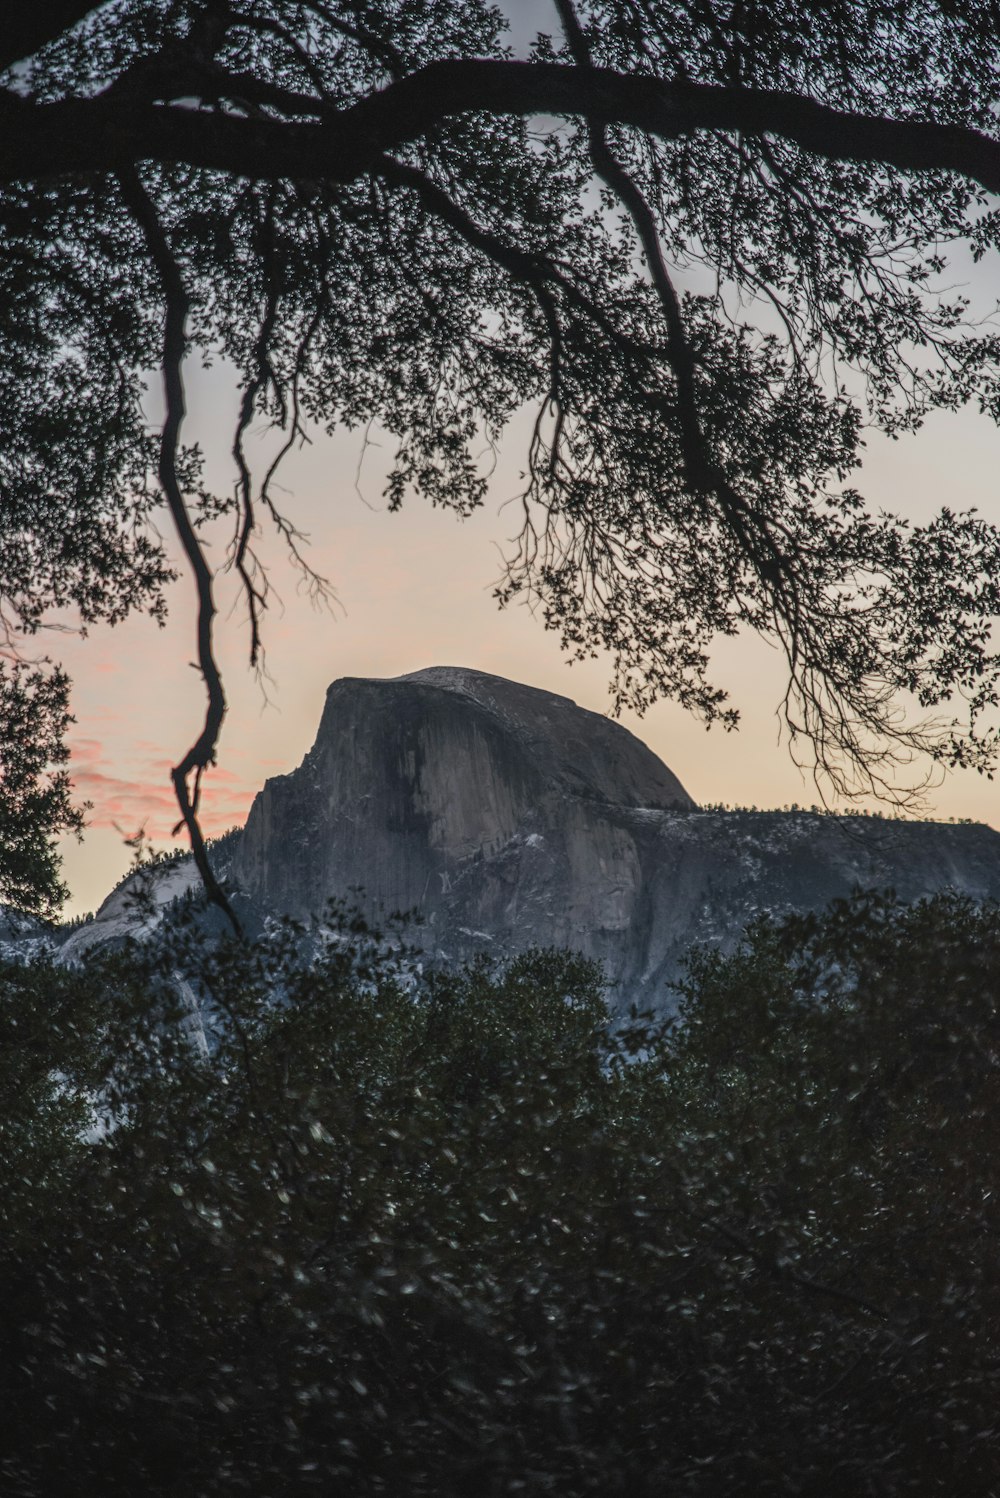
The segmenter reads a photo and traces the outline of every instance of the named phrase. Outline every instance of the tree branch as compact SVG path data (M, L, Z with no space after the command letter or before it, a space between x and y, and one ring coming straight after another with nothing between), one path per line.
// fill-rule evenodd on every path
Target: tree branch
M696 383L697 365L688 340L678 297L666 265L653 212L637 183L609 149L604 122L589 121L589 151L595 172L623 206L636 230L667 329L667 356L677 384L681 450L687 481L692 491L715 499L744 553L774 595L776 607L787 621L789 636L786 646L794 678L794 650L802 628L794 571L775 540L765 517L755 512L734 487L714 457L702 427ZM571 0L554 0L573 59L580 68L593 70L589 47Z
M181 426L186 412L182 369L186 346L186 322L190 303L183 280L155 208L135 170L120 173L122 197L142 232L163 288L165 313L162 364L166 410L161 433L159 464L159 481L195 583L198 598L197 655L208 697L203 730L171 775L183 823L187 827L194 859L210 900L225 913L237 935L242 935L240 923L212 870L197 816L202 774L212 764L226 708L222 679L213 652L213 622L216 611L213 594L213 577L192 524L177 475L176 460Z
M555 63L530 63L472 59L445 59L431 63L344 110L329 110L320 123L241 119L225 112L102 96L36 106L9 92L0 98L0 180L35 179L75 172L117 171L142 160L192 165L255 179L350 181L372 169L383 154L420 138L451 116L472 112L526 116L552 114L630 127L671 140L703 130L779 136L822 158L887 166L904 172L947 171L1000 195L1000 143L977 130L960 126L844 112L792 93L695 84Z

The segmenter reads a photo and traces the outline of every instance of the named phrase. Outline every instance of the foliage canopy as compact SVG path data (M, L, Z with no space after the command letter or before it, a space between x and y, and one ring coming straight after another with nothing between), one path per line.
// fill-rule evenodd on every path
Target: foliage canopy
M202 776L214 756L226 702L212 647L213 575L197 529L220 510L233 521L230 557L250 605L250 658L257 659L268 582L256 553L261 522L273 523L306 568L291 514L279 510L269 472L254 475L242 441L252 421L272 420L290 445L311 425L379 426L396 443L387 496L397 505L413 491L462 513L484 500L482 453L526 402L537 414L526 465L523 518L498 595L530 597L572 653L610 652L616 701L642 707L666 693L709 721L737 716L708 673L712 640L748 626L780 644L789 665L785 722L794 748L839 790L890 792L899 764L918 757L989 770L995 753L998 533L979 516L949 508L923 526L870 510L850 482L868 425L895 435L970 400L996 419L998 335L953 288L949 258L995 256L998 238L1000 22L992 5L934 0L817 5L800 0L555 0L551 29L521 62L510 56L500 12L476 0L64 0L15 10L0 46L0 232L3 244L0 345L9 391L0 444L0 592L9 646L16 651L52 608L73 603L85 621L161 606L169 569L150 519L165 498L199 590L198 656L209 698L204 728L173 776L204 873L195 815ZM239 370L232 494L205 493L199 454L183 444L184 359L222 354ZM148 375L159 368L166 397L163 431L151 435L142 406Z
M339 949L308 963L283 941L173 950L168 980L161 954L123 952L76 971L35 964L2 972L0 1328L0 1486L13 1498L194 1494L650 1494L988 1494L1000 1479L994 1368L998 1325L996 1147L1000 915L942 896L910 911L870 900L779 929L762 926L734 958L696 958L684 994L684 1024L612 1034L598 973L558 953L527 954L499 972L480 966L412 985L392 962ZM194 1045L184 993L197 995L209 1020L210 1050Z
M32 915L53 918L67 893L59 878L52 834L61 831L81 832L85 808L73 805L64 732L70 720L68 706L69 681L61 669L46 670L0 660L0 900Z

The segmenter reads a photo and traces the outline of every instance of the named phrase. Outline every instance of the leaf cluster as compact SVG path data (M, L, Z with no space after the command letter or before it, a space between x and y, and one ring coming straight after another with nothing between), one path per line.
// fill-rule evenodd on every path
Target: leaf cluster
M18 910L53 920L67 891L59 879L59 858L55 840L60 833L81 833L86 808L74 804L69 773L65 766L70 754L64 737L71 720L68 708L69 682L63 671L0 660L0 899Z

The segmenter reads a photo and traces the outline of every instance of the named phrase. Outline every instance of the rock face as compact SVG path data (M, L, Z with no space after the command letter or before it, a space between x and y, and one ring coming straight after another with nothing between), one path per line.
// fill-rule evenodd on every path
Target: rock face
M627 730L560 697L482 673L439 668L388 681L345 679L331 685L315 746L295 773L270 780L254 802L234 867L234 877L259 905L297 915L312 914L329 897L352 899L361 885L369 912L416 911L432 949L449 958L490 943L500 951L535 944L572 946L611 959L630 924L642 877L637 848L621 815L627 810L660 812L694 805L676 777Z
M816 908L856 887L892 887L907 900L949 885L979 898L1000 896L1000 835L985 827L777 813L702 812L658 758L622 727L554 695L475 671L435 668L392 680L343 679L330 687L315 745L297 771L268 781L256 799L232 864L233 877L259 909L303 917L320 912L330 898L353 900L375 915L412 909L423 922L415 935L437 959L454 960L484 949L503 953L533 945L573 947L602 961L622 1001L664 1003L682 954L694 939L734 946L746 921L761 911Z
M49 940L56 961L71 966L104 947L113 947L127 940L141 942L156 941L178 913L180 904L187 902L198 908L197 925L204 939L211 940L220 931L229 929L226 920L215 908L203 909L205 893L191 854L176 853L128 873L107 896L96 913L82 922L51 929ZM208 856L216 877L224 884L231 883L232 857L242 838L242 832L235 829L208 843ZM249 936L259 935L263 915L238 890L230 889L231 900Z

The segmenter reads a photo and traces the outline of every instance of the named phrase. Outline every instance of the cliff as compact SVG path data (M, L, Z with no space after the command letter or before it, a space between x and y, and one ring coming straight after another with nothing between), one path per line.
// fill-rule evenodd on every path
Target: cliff
M475 671L437 667L393 680L341 679L329 689L316 743L297 771L269 780L256 799L233 861L233 878L259 909L307 917L333 898L356 900L373 916L414 910L422 923L415 933L431 957L448 962L484 949L502 953L533 945L574 947L603 962L622 999L659 1001L693 939L733 946L747 920L762 911L816 908L859 887L893 888L907 901L948 885L979 898L1000 896L1000 835L987 828L789 813L702 812L663 763L625 729L558 696Z

